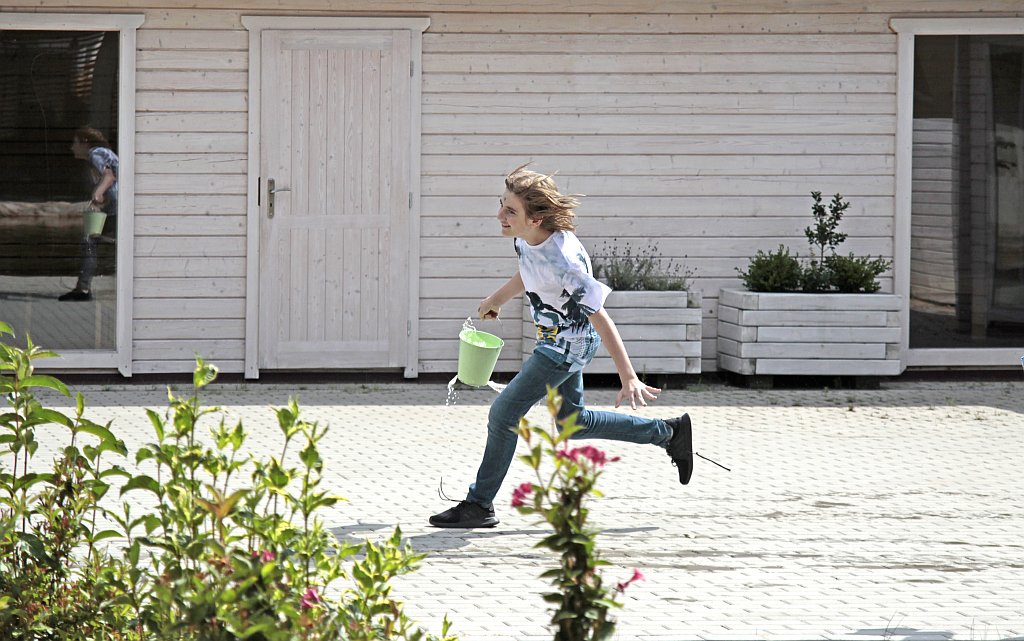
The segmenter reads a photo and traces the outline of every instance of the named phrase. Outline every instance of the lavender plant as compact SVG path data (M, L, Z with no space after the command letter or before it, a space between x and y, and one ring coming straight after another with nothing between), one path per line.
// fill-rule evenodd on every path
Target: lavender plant
M605 280L609 287L617 291L684 291L689 289L689 280L694 273L684 265L677 264L671 259L666 260L659 254L657 245L648 245L645 249L634 251L629 243L624 243L621 249L605 243L593 259L594 276Z

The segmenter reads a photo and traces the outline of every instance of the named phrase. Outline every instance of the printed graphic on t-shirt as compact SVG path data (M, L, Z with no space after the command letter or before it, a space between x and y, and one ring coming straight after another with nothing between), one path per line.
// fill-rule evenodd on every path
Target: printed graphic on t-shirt
M515 246L520 265L520 271L537 328L538 346L546 346L566 356L568 361L581 367L589 361L601 341L588 318L601 308L610 290L607 286L594 279L589 257L576 235L560 230L538 245L532 246L520 239L516 239Z

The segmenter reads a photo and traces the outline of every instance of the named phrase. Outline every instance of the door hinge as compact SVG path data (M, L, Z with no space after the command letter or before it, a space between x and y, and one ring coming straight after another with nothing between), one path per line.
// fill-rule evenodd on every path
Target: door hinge
M415 75L414 70L414 61L410 61L410 76L412 77Z
M408 205L409 209L412 209L413 205L413 194L410 190L409 195Z
M411 320L410 320L408 321L407 322L407 336L411 336Z

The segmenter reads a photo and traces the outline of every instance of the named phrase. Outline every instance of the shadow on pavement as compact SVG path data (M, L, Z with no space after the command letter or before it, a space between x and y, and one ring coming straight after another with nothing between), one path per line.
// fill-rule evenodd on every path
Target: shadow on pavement
M413 546L414 551L435 553L456 550L466 547L476 540L491 539L502 537L519 536L542 537L552 533L546 529L455 529L437 528L427 533L410 536L406 538ZM329 530L342 542L353 544L363 543L368 534L378 532L390 535L396 524L380 523L358 523ZM658 526L631 528L614 528L601 531L606 535L625 535L643 532L658 531Z

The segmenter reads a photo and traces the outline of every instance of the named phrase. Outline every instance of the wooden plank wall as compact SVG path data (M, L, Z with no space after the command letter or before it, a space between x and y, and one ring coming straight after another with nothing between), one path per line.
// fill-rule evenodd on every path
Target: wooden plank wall
M639 247L655 242L660 253L692 268L704 301L703 371L714 371L718 289L739 284L735 271L758 249L770 250L783 243L805 255L811 190L842 194L853 203L841 228L851 235L843 250L893 257L896 36L886 26L892 14L981 11L1020 14L1019 1L903 0L888 2L696 2L679 5L681 13L656 13L661 3L633 2L617 5L578 3L437 2L430 5L386 1L344 5L344 16L428 15L432 25L424 36L420 368L424 372L453 372L460 323L516 269L511 241L501 238L493 218L505 171L532 160L539 171L556 171L562 190L585 194L578 234L592 251L613 240ZM236 373L243 369L247 68L247 34L240 22L241 14L340 15L329 1L296 0L286 13L270 1L211 0L198 9L175 0L153 5L97 0L88 8L68 0L14 0L9 9L56 11L142 11L148 16L138 35L135 373L190 371L194 351ZM501 372L519 369L519 304L505 310L506 349L497 367ZM892 291L888 273L882 291Z
M147 20L138 33L137 74L137 141L134 356L134 373L191 371L195 352L229 372L242 372L244 363L248 31L243 29L236 13L209 19L179 11L147 12Z
M503 173L532 160L540 172L558 171L557 182L564 191L584 194L578 234L593 254L607 242L630 243L634 249L656 243L659 253L695 271L694 286L704 294L703 370L715 371L718 289L739 284L735 273L757 249L771 250L783 242L806 256L803 228L810 223L810 190L844 194L852 203L842 228L850 234L845 250L891 257L893 232L896 39L883 14L791 15L527 16L436 15L424 40L424 142L422 279L424 371L452 371L450 336L478 302L515 271L514 252L493 221ZM504 353L498 369L517 370L514 351ZM519 309L512 305L504 314L515 318ZM886 274L884 291L891 291L891 276Z

